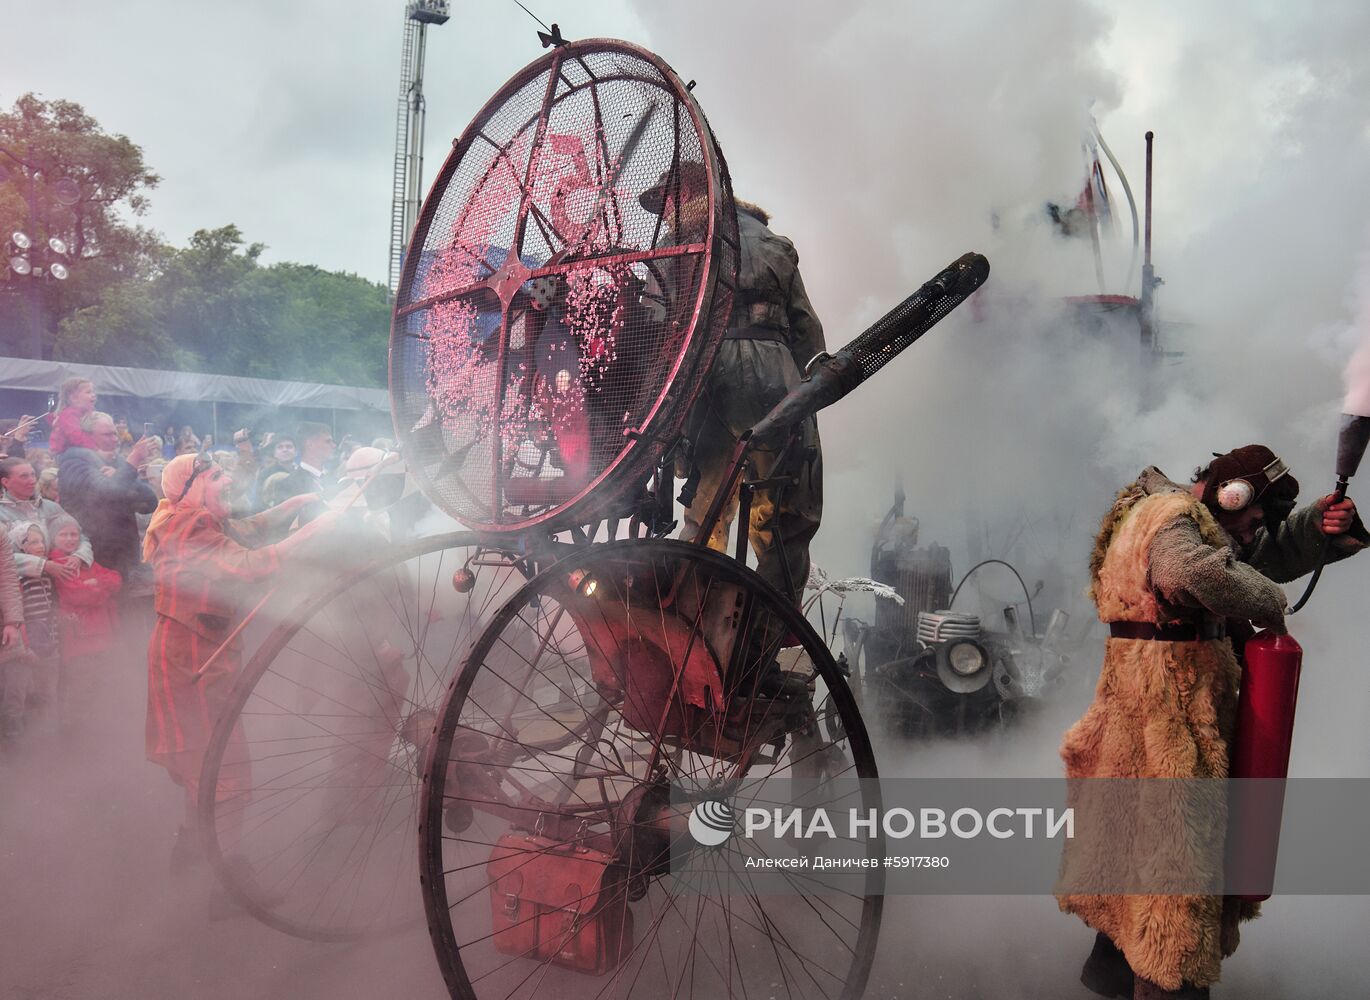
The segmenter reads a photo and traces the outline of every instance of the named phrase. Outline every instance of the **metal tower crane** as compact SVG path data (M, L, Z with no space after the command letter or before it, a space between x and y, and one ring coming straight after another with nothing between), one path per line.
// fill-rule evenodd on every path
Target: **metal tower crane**
M415 225L422 194L422 169L425 109L423 86L427 26L444 24L450 17L450 0L407 0L406 5L395 143L388 284L392 295L397 289L407 243Z

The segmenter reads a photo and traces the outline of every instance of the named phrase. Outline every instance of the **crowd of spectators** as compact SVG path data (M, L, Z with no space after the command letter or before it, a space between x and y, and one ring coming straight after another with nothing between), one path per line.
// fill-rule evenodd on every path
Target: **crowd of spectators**
M101 659L107 657L123 613L135 602L151 603L154 580L143 556L147 523L163 496L163 469L181 455L197 455L223 473L226 507L233 518L246 518L298 496L327 496L341 467L358 444L348 438L336 443L329 425L309 422L284 430L237 430L229 448L218 448L210 435L200 435L190 426L134 436L125 417L102 411L92 382L73 377L62 384L54 414L0 421L0 626L0 748L13 748L22 737L31 712L55 705L60 720L98 698ZM380 438L371 445L387 449L394 445Z

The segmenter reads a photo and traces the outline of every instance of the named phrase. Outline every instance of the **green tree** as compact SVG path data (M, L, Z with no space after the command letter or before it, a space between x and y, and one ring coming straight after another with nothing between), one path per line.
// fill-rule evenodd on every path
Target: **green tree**
M54 237L68 248L63 261L70 273L66 281L57 281L7 274L8 280L0 291L0 329L9 331L11 343L30 319L24 307L37 308L50 352L51 336L63 319L102 300L115 284L153 272L162 254L162 245L153 232L128 220L146 212L147 194L161 179L145 165L141 148L124 135L110 135L77 103L61 100L45 101L30 93L19 98L9 112L0 112L0 233L24 232L34 240L40 255Z
M195 231L187 248L171 254L151 289L163 312L169 340L198 361L199 370L249 375L245 364L270 338L271 303L264 301L257 288L255 279L264 245L254 243L245 247L241 232L233 224L213 230Z
M312 265L281 263L261 270L256 278L265 298L275 303L271 327L273 341L279 345L276 352L264 352L280 374L259 373L264 377L287 377L355 385L385 386L387 378L387 353L390 319L390 304L387 287L349 273L329 272Z
M114 288L101 304L79 311L62 325L57 352L62 359L180 369L268 378L373 386L385 385L390 306L386 287L346 273L329 272L310 265L285 262L263 267L259 259L265 247L258 243L247 244L236 225L195 232L187 248L167 252L152 278L131 278Z

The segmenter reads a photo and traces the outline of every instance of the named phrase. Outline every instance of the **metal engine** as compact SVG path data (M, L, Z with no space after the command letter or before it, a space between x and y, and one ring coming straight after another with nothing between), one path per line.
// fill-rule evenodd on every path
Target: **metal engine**
M874 625L864 626L860 638L868 697L886 731L911 738L967 734L1002 724L1048 695L1062 677L1069 660L1061 647L1068 618L1064 610L1053 611L1042 634L1023 627L1015 604L1002 609L1002 628L986 628L979 615L950 610L955 596L950 550L937 544L918 545L919 520L905 516L902 489L880 527L871 552L871 579L892 588L904 603L877 594ZM1024 588L1030 620L1032 596Z

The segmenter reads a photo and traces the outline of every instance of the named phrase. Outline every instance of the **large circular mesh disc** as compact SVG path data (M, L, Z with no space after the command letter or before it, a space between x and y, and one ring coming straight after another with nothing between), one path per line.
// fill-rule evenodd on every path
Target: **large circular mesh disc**
M481 111L454 147L422 208L397 294L390 350L390 385L396 429L410 468L433 503L475 530L506 533L534 528L551 530L622 512L625 496L643 482L679 430L727 326L739 264L736 219L726 168L700 108L675 73L652 53L618 41L592 40L559 47L515 76Z

